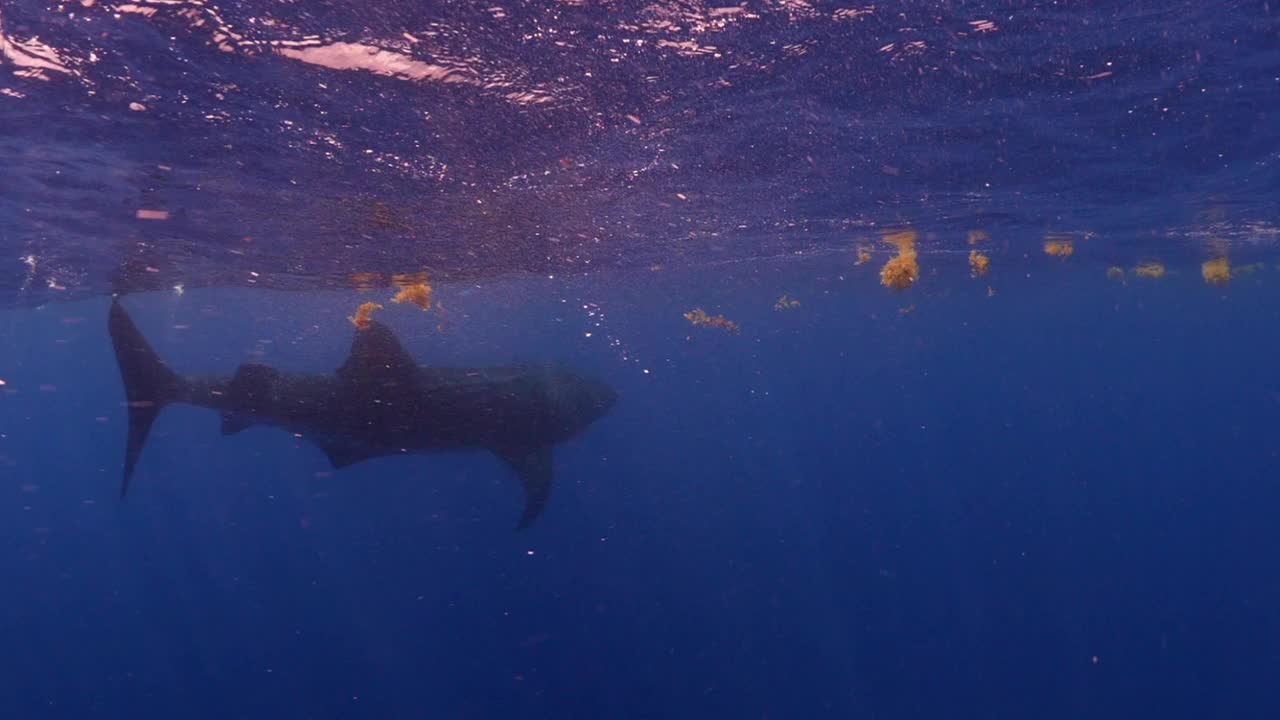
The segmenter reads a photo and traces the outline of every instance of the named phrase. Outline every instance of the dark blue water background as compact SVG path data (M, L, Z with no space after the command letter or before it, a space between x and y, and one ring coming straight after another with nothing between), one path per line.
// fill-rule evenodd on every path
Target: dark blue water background
M939 280L920 292L914 313L873 283L874 269L775 263L737 274L668 273L641 289L595 282L502 284L440 297L462 322L440 332L416 310L399 307L384 316L424 363L481 363L551 355L603 373L623 394L615 412L557 453L554 502L535 529L513 534L520 492L503 467L485 454L383 459L333 473L317 449L269 428L221 438L216 413L177 406L161 417L129 501L116 501L124 401L95 300L6 314L3 536L7 582L3 703L12 717L561 717L850 717L1018 717L1263 715L1276 707L1274 617L1280 582L1267 557L1280 539L1274 520L1280 388L1274 374L1275 284L1244 280L1224 291L1185 275L1127 287L1057 265L1009 279L991 299L979 282ZM341 361L349 334L343 316L359 297L295 294L284 307L263 291L194 291L180 298L139 295L128 303L161 352L179 369L229 372L245 355L286 369L327 370ZM697 302L730 312L743 326L738 335L693 328L665 308ZM804 305L787 313L771 310L773 296L791 289ZM580 307L586 297L614 311L598 322Z
M1275 717L1280 708L1280 576L1271 557L1280 543L1277 237L1280 59L1275 10L1266 3L919 3L866 6L749 2L735 12L700 4L45 3L0 2L0 416L0 716L18 718L986 718ZM558 358L606 378L621 394L615 410L555 453L556 486L546 514L527 532L512 531L522 499L509 470L487 453L385 458L335 471L313 445L268 427L222 437L216 412L174 405L157 422L127 502L117 499L125 430L124 393L104 326L113 288L165 360L182 372L231 372L243 361L324 373L343 363L353 332L347 316L368 299L421 363L460 366ZM881 287L878 271L891 255L882 228L915 227L921 275L908 291ZM428 270L439 305L428 312L389 303L391 274ZM344 43L366 69L336 69L285 54ZM691 325L681 314L698 306L736 321L739 333ZM968 231L984 231L990 275L970 277ZM1230 283L1206 282L1203 261L1228 259ZM1046 257L1045 238L1071 240L1071 257ZM1138 261L1163 262L1162 278L1138 277Z

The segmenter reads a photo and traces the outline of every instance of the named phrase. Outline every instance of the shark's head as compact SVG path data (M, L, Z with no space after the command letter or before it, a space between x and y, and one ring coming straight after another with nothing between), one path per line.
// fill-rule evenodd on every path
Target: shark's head
M618 398L617 392L607 383L565 365L557 364L549 367L549 380L547 388L552 404L565 432L570 435L576 434L608 413L616 403Z

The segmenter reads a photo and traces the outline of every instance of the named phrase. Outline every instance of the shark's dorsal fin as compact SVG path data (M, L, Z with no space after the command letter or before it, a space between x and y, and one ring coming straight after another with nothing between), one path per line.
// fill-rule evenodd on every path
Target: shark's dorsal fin
M552 484L552 448L548 444L531 448L492 448L493 452L514 468L525 492L525 508L516 529L525 529L539 516L545 507L550 495Z
M269 366L255 363L245 363L240 365L226 387L227 398L234 410L227 410L222 413L221 432L225 436L235 434L257 423L256 415L260 412L266 412L270 409L279 376L279 371Z
M233 389L239 387L254 392L260 393L266 389L267 384L279 377L279 371L270 366L259 363L243 363L238 367L230 382Z
M343 381L362 385L373 384L381 386L412 384L417 372L417 365L389 328L380 322L372 321L365 328L356 330L349 357L336 373Z

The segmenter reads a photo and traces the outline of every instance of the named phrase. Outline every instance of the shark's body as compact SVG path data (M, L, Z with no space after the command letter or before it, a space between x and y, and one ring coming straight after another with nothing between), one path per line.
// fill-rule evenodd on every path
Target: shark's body
M129 408L129 431L121 493L125 494L152 423L165 404L180 402L222 411L224 435L258 424L274 425L314 441L336 469L383 455L471 448L489 449L513 467L525 489L526 505L518 527L526 527L543 511L552 487L552 446L573 437L610 410L617 394L607 385L558 363L479 368L435 368L418 366L387 327L376 321L356 332L348 360L332 375L286 373L261 364L243 364L232 377L180 377L164 365L117 300L112 300L108 327L124 382Z

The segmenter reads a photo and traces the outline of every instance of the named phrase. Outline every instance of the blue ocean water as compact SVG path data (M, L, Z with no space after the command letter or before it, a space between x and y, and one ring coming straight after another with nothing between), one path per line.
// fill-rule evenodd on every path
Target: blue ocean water
M0 716L18 718L967 718L1274 717L1279 710L1277 619L1280 392L1277 376L1280 21L1268 3L602 3L11 2L0 3L0 570ZM366 301L417 362L432 369L557 360L609 383L619 400L606 415L554 449L551 500L531 528L514 530L525 500L512 469L486 450L379 457L336 469L310 436L264 424L224 435L219 411L176 402L160 411L125 499L118 497L130 408L106 320L115 294L164 363L183 375L232 375L246 362L296 373L333 374L362 334L349 320ZM431 285L430 310L391 302L398 288Z
M1185 276L1128 287L1059 267L1007 282L993 298L974 282L948 283L904 316L899 300L836 264L756 266L748 276L669 272L642 291L605 282L500 284L439 301L468 321L443 332L400 306L386 316L422 363L503 362L515 355L562 357L606 374L622 396L613 414L556 453L557 484L547 514L529 531L512 533L520 492L501 465L483 453L381 459L334 472L315 447L272 428L220 437L216 413L177 405L161 415L128 501L115 499L123 436L123 395L102 325L103 299L5 313L5 575L4 703L9 717L428 717L961 716L1265 715L1274 705L1275 646L1270 639L1280 582L1265 559L1280 535L1273 521L1280 393L1273 372L1274 283L1239 281L1226 292ZM246 347L277 367L322 372L340 364L350 330L336 330L359 295L304 295L281 307L260 291L204 291L126 299L158 350L180 370L231 372ZM703 332L663 308L698 298L735 313L740 333ZM581 311L580 297L626 310L598 322ZM775 312L772 296L793 289L801 307Z

